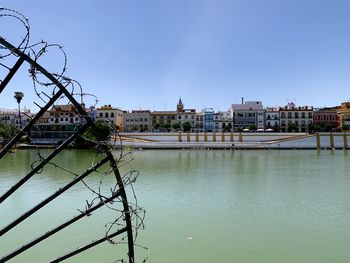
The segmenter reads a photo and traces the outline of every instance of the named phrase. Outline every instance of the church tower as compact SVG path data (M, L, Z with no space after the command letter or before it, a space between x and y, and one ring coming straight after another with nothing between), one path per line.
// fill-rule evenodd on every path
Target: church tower
M184 110L184 106L180 97L178 104L177 105L177 112L183 112Z

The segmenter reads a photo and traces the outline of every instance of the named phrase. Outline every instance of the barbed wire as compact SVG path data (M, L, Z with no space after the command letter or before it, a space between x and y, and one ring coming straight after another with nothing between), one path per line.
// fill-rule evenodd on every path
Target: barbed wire
M147 255L143 258L142 263L148 260L149 249L136 243L137 242L139 231L144 229L145 214L145 210L140 206L133 186L137 179L139 171L132 169L132 162L134 158L132 151L123 147L122 139L115 126L110 123L108 124L111 131L111 135L103 140L92 139L87 137L86 133L80 132L80 129L89 118L83 98L90 97L96 102L92 107L96 107L98 99L95 95L83 91L82 85L77 81L66 76L68 59L66 53L61 45L55 44L50 44L43 40L32 44L30 42L30 27L28 19L19 12L11 9L0 7L0 18L11 18L21 23L24 28L24 35L21 37L22 41L15 46L21 53L25 54L36 63L40 65L40 61L46 56L48 52L58 52L62 57L62 64L59 69L54 72L49 72L68 92L80 105L86 113L82 114L76 107L72 107L80 119L80 124L69 124L74 126L74 132L79 140L85 145L94 146L95 153L92 158L91 165L87 167L86 171L93 169L93 173L100 176L94 181L94 185L89 184L85 179L79 180L92 195L92 198L86 200L83 208L76 209L82 214L86 214L91 217L90 209L97 203L101 202L109 209L115 212L115 217L105 224L105 237L109 237L110 234L125 227L126 213L129 213L132 222L133 240L133 246L147 251ZM61 88L58 84L47 79L40 70L34 64L30 64L28 72L33 84L33 90L39 102L34 102L39 108L43 108L39 104L48 104ZM22 133L36 150L37 159L30 164L31 170L38 174L43 173L46 164L77 179L82 174L80 174L51 160L46 162L47 157L40 146L30 138L31 130L26 131L22 130ZM4 46L0 45L0 67L11 71L11 58L17 58L18 54ZM114 152L114 158L117 168L113 167L112 164L107 167L94 168L106 153L114 150L112 149L119 149ZM126 171L121 176L120 174L122 185L116 181L113 185L108 185L109 192L107 196L105 179L113 174L118 170L127 167ZM109 199L120 191L121 187L129 191L127 207L130 210L126 211L123 207L125 200L120 196L112 200ZM108 243L115 245L127 244L127 233L113 238L107 238ZM71 98L66 94L62 93L55 101L55 105L71 105ZM51 152L61 151L61 148L54 141L50 141ZM127 256L116 260L115 262L127 262ZM68 135L61 140L69 140ZM89 178L93 178L92 174ZM106 183L110 184L110 180Z

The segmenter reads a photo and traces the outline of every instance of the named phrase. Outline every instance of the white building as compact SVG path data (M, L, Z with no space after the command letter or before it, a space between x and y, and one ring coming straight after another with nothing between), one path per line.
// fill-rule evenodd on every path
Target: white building
M220 111L216 113L214 113L214 130L217 132L232 131L232 121L231 112L229 111Z
M47 114L42 117L40 122L44 123L61 125L68 124L80 124L82 120L81 121L81 117L76 108L73 104L69 104L65 105L56 105L52 106L50 110L48 111L49 115L48 117ZM48 119L47 122L44 120L47 115Z
M183 111L177 112L177 121L180 125L182 128L182 124L186 122L188 122L191 124L192 130L195 130L196 124L196 110L194 109L183 109Z
M306 106L298 107L293 103L288 103L285 107L281 107L279 108L280 114L280 128L282 132L308 132L309 128L309 125L313 123L313 107L311 106Z
M266 108L265 113L265 130L272 131L279 131L280 125L280 113L278 108Z
M243 104L232 104L230 109L233 125L233 129L236 131L246 129L253 129L251 128L260 129L264 129L264 111L263 107L262 102L258 101L248 101Z
M9 125L15 125L16 119L16 115L18 115L18 114L15 110L1 109L0 110L0 121Z
M3 122L9 125L20 127L20 120L18 112L18 110L2 109L0 109L0 122ZM30 111L29 109L23 108L25 109L21 109L21 121L22 127L26 125L32 117L33 115Z

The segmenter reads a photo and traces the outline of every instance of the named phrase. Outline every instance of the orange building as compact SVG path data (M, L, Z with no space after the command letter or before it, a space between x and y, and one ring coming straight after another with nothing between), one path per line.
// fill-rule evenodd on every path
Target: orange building
M336 112L337 110L337 115L339 126L339 128L348 127L349 127L350 125L350 102L344 102L340 104L342 105L338 107L337 106ZM350 128L346 128L348 129Z

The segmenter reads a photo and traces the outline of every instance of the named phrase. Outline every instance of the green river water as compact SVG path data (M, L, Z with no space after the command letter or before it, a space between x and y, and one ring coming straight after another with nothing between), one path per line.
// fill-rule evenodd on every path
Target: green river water
M138 243L149 248L149 252L140 248L136 249L138 263L145 256L149 256L148 262L159 263L199 262L244 263L312 263L350 263L350 154L345 151L251 151L145 150L135 151L132 167L141 172L134 186L139 204L146 209L145 230L139 232ZM91 195L84 185L78 184L57 200L0 238L0 258L14 249L76 214L84 207L84 203ZM9 262L46 262L104 234L104 225L114 213L108 209L101 209L95 214L72 226ZM0 206L0 228L5 225L70 180L73 176L51 166L33 177L23 187ZM0 160L0 195L21 178L32 162L37 159L35 150L20 150ZM92 151L78 150L66 150L54 161L78 173L90 166L94 155ZM66 262L114 262L123 251L117 246L103 244ZM96 186L99 177L96 173L85 181ZM105 183L114 183L113 177L107 177ZM125 165L124 170L131 169Z

